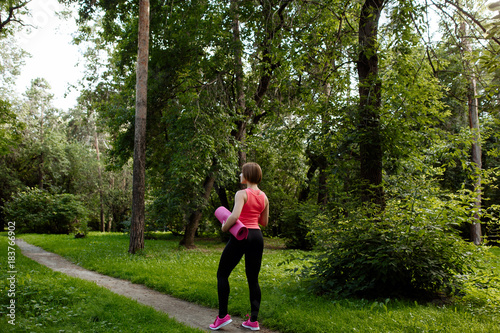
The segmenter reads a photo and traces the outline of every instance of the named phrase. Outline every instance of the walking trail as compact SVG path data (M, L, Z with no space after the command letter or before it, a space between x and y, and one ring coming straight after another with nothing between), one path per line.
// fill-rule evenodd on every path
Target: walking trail
M135 300L145 305L150 306L191 327L200 329L212 332L208 327L213 321L217 315L217 310L201 306L185 301L170 296L148 288L142 285L132 283L128 281L103 275L83 268L54 253L49 252L39 247L30 244L21 239L17 239L16 244L21 250L23 255L37 262L50 268L55 271L61 272L70 276L94 282L98 285L106 288L117 294L125 296ZM240 326L244 319L238 317L232 316L233 322L222 328L217 332L236 332L241 333L251 331ZM267 333L280 333L265 328L260 325L260 332Z

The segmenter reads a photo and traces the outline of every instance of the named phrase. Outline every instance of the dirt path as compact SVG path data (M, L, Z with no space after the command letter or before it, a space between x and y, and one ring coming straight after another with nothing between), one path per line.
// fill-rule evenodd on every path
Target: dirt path
M22 254L55 271L61 272L70 276L94 282L98 285L107 288L113 292L127 297L166 313L171 317L189 326L212 332L207 326L212 323L217 314L217 310L204 307L178 299L148 288L142 285L134 284L128 281L107 276L83 268L56 254L46 251L39 247L30 244L21 239L16 239L16 245L22 250ZM235 332L242 333L251 331L242 327L241 324L244 320L238 317L232 316L233 322L219 330L219 332ZM260 332L269 333L279 333L265 328L261 326Z

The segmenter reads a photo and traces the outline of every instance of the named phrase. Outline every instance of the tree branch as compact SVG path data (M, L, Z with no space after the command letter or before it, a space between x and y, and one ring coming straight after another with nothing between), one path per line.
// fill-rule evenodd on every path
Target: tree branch
M31 0L27 0L29 1L22 2L18 5L15 5L8 8L8 17L3 21L2 22L0 17L0 33L4 28L5 26L11 22L16 22L22 24L21 20L15 18L15 11L16 11L26 6Z
M262 60L266 65L266 67L263 74L260 78L258 87L253 97L257 108L258 108L261 103L263 98L267 91L271 80L271 76L275 69L281 65L280 62L274 62L271 55L270 44L275 37L275 36L285 25L285 19L283 13L285 9L291 2L291 0L286 0L282 2L282 3L277 11L276 11L281 21L273 28L275 29L270 29L267 37L263 44L263 55ZM247 114L252 117L252 122L254 125L258 123L262 117L266 115L266 111L257 115L254 114L253 110L247 110Z
M449 0L445 0L445 3L449 4L455 8L462 14L471 20L478 27L486 34L487 30L480 21L476 18L470 13L468 12L458 4L453 2ZM500 45L500 41L499 39L495 37L491 37L492 40L499 45ZM434 4L439 8L435 2Z

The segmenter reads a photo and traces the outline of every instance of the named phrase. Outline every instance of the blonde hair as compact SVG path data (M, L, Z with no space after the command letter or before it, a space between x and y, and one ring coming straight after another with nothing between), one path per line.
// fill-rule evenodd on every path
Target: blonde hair
M259 184L261 182L262 178L262 172L261 168L258 164L253 162L248 162L250 163L245 163L242 167L242 172L243 176L247 181L255 184Z

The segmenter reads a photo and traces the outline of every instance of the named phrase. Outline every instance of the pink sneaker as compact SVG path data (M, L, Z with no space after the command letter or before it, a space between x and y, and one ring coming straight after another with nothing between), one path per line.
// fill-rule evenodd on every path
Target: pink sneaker
M258 321L252 322L251 322L250 318L249 318L244 322L243 321L242 326L251 330L254 331L260 330L259 324ZM248 316L247 314L247 317L250 317Z
M218 315L214 322L214 323L209 325L209 328L212 330L217 330L224 326L225 326L232 322L232 320L229 314L227 314L224 318L220 319Z

